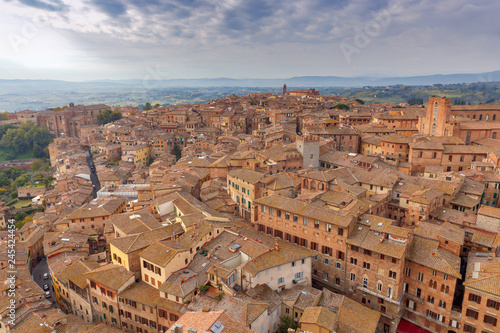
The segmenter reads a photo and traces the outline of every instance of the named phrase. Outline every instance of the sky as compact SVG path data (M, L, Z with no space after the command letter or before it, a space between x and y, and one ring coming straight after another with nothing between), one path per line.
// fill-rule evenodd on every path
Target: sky
M296 76L404 76L459 73L479 73L500 69L500 20L496 19L500 11L500 1L494 0L287 0L0 0L0 79L55 79L73 81L112 79L144 79L151 76L157 79L198 78L286 78Z

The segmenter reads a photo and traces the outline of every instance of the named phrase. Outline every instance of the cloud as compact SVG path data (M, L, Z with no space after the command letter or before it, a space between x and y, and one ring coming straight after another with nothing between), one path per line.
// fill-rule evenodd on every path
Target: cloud
M164 64L171 67L170 72L181 77L183 72L195 76L250 76L327 75L355 75L376 73L399 74L412 74L453 71L453 66L461 71L465 68L484 70L495 69L494 54L500 53L500 22L495 16L500 10L500 2L496 0L484 0L473 4L465 0L207 0L11 0L2 8L5 14L19 19L19 26L8 25L19 34L27 21L31 19L34 10L44 12L46 25L39 28L38 39L58 34L70 41L76 52L94 60L87 66L119 72L124 69L139 72L149 65ZM356 33L374 19L374 15L392 8L396 3L399 9L392 13L388 24L380 29L367 46L352 56L352 63L347 64L338 45L343 42L353 43ZM30 43L32 55L39 51L33 47L44 43ZM63 53L65 45L61 43L60 47ZM48 40L46 45L55 45Z
M120 1L114 0L92 0L91 3L98 9L102 11L111 17L118 17L126 13L127 8L126 8L125 4Z

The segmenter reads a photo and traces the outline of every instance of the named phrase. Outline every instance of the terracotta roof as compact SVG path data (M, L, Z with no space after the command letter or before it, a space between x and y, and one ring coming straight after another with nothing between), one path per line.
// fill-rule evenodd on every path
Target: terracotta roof
M119 297L137 302L137 303L144 304L154 308L160 297L160 293L159 290L151 286L143 281L138 282L140 283L134 283L118 294Z
M119 207L127 201L122 198L113 198L108 200L103 203L99 205L99 202L92 202L84 206L73 211L68 217L68 219L90 218L93 217L107 216L111 215L116 212Z
M134 273L129 271L124 267L117 265L110 264L97 268L83 275L90 280L94 281L111 289L117 291L129 280L134 276Z
M287 212L310 218L316 220L332 223L343 228L347 227L352 223L353 219L351 216L344 216L339 213L329 209L317 207L317 206L305 203L301 201L294 199L276 195L273 195L255 200L255 202L260 204Z
M302 323L306 323L315 324L325 329L329 332L334 332L335 324L337 320L337 315L334 313L323 307L307 307L303 313L301 318L299 322Z
M232 170L228 173L228 177L229 176L240 179L251 184L255 184L259 182L265 175L265 174L255 171L248 169L239 169L237 170Z
M224 327L218 332L225 333L249 333L254 332L227 314L224 310L213 312L187 312L175 323L183 326L184 331L186 331L190 328L194 328L200 332L212 332L211 328L215 325L221 325L218 327Z
M493 207L484 205L481 205L477 213L479 215L483 215L500 219L500 208Z
M173 235L179 235L185 232L180 223L174 223L161 227L157 229L151 230L140 234L123 237L115 238L109 241L109 243L124 253L129 253L143 249L155 242L158 241L173 237Z
M338 328L337 332L362 333L375 333L381 316L380 312L372 310L346 297L345 297L337 315L338 321Z
M87 281L84 274L93 270L101 266L95 261L87 260L81 260L75 262L62 270L61 273L66 276L66 278L72 282L80 288L83 289L87 286Z
M407 259L414 262L455 277L459 279L461 278L460 269L460 257L450 253L439 247L439 241L431 240L417 236L415 236L408 252Z
M425 221L421 221L415 231L415 235L431 239L437 239L438 236L451 241L457 244L462 245L464 244L465 231L461 228L448 222L442 224L432 223Z

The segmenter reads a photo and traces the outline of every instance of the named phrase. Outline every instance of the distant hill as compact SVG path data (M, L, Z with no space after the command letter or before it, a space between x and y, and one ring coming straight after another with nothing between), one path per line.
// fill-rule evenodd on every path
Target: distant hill
M0 80L0 111L17 111L25 109L41 110L52 107L66 105L70 102L82 104L104 103L110 105L130 105L135 106L154 101L163 105L183 103L199 103L231 94L245 95L251 92L279 92L284 82L290 89L309 88L317 88L324 94L332 93L347 97L355 96L373 102L380 101L401 102L413 97L424 98L430 94L442 94L442 89L428 89L434 85L443 85L454 91L444 92L447 96L461 98L469 102L486 102L492 99L498 100L496 92L490 91L486 99L462 87L451 87L456 84L475 84L478 92L483 90L482 86L498 85L500 81L500 71L482 73L417 76L409 77L367 77L309 76L269 79L242 79L220 78L153 80L132 79L128 80L100 80L77 82L57 80ZM409 86L414 90L418 87L424 87L419 91L407 91L403 93L396 91L392 88L387 91L386 87Z
M497 71L471 74L457 74L402 77L367 77L309 76L303 76L287 78L267 79L243 79L221 78L183 79L177 79L146 81L137 79L125 80L104 80L75 82L55 80L0 80L0 91L2 94L9 93L30 92L79 91L101 91L105 89L118 90L126 88L133 89L144 89L178 87L271 87L278 88L285 82L287 86L300 87L351 87L401 85L422 85L466 83L500 81L500 70Z

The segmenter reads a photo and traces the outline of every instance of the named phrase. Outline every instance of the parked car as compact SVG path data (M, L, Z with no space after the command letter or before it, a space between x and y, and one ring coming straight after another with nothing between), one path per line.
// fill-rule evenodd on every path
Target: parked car
M51 296L50 291L46 291L45 294L45 298L50 298Z
M44 284L43 286L43 290L45 291L49 291L50 288L49 288L48 284Z
M49 278L49 274L48 273L44 273L43 275L43 279L46 280L50 279Z

